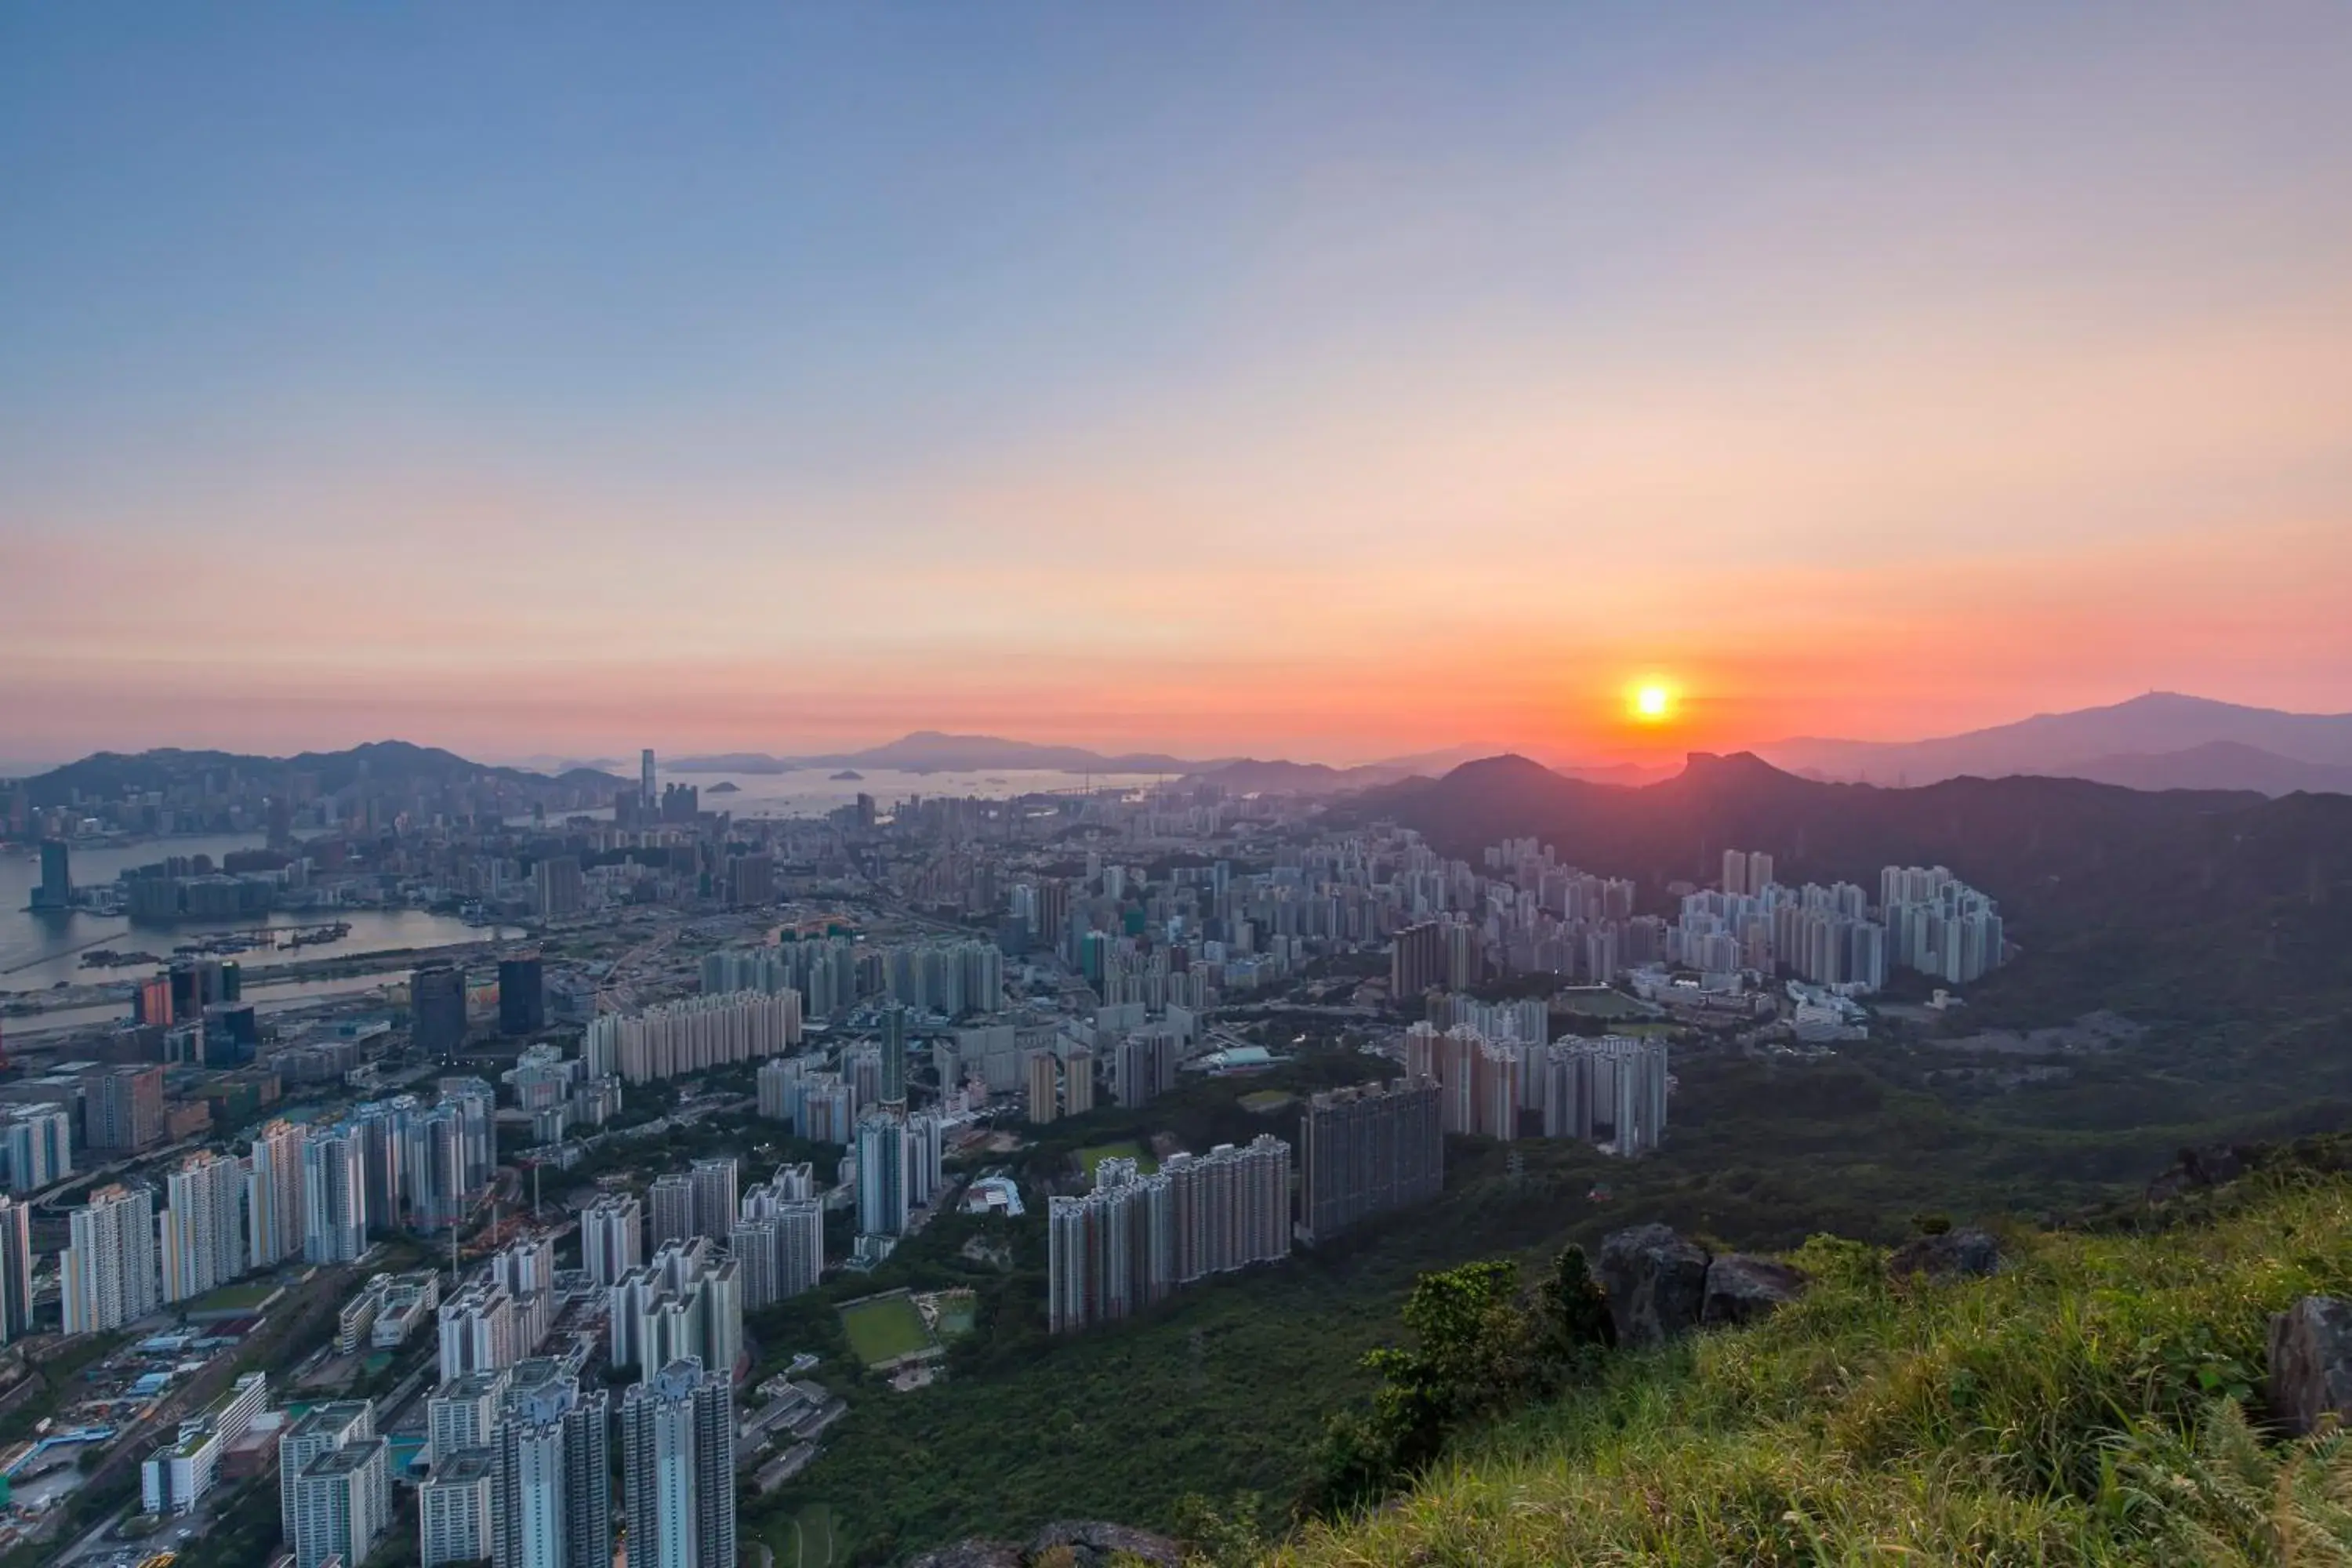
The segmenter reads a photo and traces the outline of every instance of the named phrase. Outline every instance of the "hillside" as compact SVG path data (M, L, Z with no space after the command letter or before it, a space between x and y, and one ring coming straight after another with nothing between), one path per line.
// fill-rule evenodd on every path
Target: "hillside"
M477 763L446 750L386 740L333 752L308 752L287 757L165 748L133 753L99 752L24 781L32 802L38 806L63 805L78 796L114 799L134 792L166 791L212 776L219 785L233 778L271 789L289 784L297 773L313 775L318 791L332 795L364 781L376 787L436 788L493 781L526 791L573 792L620 787L627 781L587 769L574 769L552 777L518 768Z
M1755 1328L1715 1332L1648 1352L1609 1352L1589 1385L1458 1441L1406 1496L1369 1516L1318 1526L1270 1550L1228 1542L1220 1558L1305 1568L1397 1564L2034 1563L2225 1565L2345 1562L2352 1553L2352 1443L2283 1440L2263 1431L2268 1319L2306 1294L2352 1292L2352 1182L2306 1173L2252 1180L2220 1196L2217 1215L2147 1233L2012 1230L1997 1276L1955 1282L1891 1281L1877 1249L1819 1238L1793 1256L1813 1279L1803 1299Z

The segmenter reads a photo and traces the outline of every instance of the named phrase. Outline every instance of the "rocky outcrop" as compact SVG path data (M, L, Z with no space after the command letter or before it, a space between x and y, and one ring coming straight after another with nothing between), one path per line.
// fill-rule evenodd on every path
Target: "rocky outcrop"
M1661 1223L1613 1232L1602 1240L1597 1273L1605 1290L1619 1345L1631 1348L1656 1345L1698 1326L1706 1298L1710 1258L1708 1252Z
M1095 1521L1059 1521L1046 1525L1024 1547L1003 1542L973 1540L935 1550L914 1559L912 1568L1112 1568L1113 1564L1151 1564L1158 1568L1180 1568L1184 1557L1181 1546L1168 1538L1112 1523Z
M1916 1274L1937 1279L1990 1275L1999 1269L2000 1259L2000 1243L1990 1234L1979 1228L1960 1228L1916 1239L1895 1250L1887 1261L1888 1275L1899 1279Z
M1737 1326L1757 1321L1800 1298L1808 1281L1802 1270L1783 1263L1743 1254L1724 1254L1713 1258L1706 1268L1699 1322L1703 1327Z
M2352 1423L2352 1301L2334 1297L2311 1296L2301 1299L2293 1308L2272 1318L2269 1335L2268 1398L2273 1416L2291 1435L2303 1436Z

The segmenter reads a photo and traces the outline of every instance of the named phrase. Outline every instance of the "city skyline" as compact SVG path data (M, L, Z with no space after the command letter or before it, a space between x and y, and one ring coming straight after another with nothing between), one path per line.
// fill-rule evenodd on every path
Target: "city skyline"
M2162 688L2309 711L2352 709L2352 634L2329 596L2352 566L2352 486L2333 408L2352 401L2352 193L2326 174L2352 155L2352 17L2282 5L2259 27L2214 11L1822 6L1797 16L1416 10L864 16L726 11L692 31L643 18L432 14L200 19L161 9L26 12L0 24L0 144L19 222L0 262L0 720L17 763L174 742L281 752L404 733L475 754L837 747L925 726L1117 748L1360 761L1485 740L1594 758L1821 735L1930 735ZM1637 727L1624 694L1653 679L1679 692L1676 724Z

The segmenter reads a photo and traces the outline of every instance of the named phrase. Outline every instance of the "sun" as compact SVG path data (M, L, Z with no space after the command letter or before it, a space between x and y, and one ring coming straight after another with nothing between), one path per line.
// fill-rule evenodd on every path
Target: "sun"
M1671 716L1674 704L1674 690L1664 682L1645 681L1636 685L1630 693L1630 705L1633 716L1639 721L1645 723L1660 723Z

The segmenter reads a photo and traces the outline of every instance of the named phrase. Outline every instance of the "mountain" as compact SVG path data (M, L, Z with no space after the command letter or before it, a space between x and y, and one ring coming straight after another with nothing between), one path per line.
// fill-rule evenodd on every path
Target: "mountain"
M865 751L781 758L764 753L732 753L683 757L662 763L665 772L772 773L814 768L866 767L918 773L984 771L992 769L1168 774L1172 776L1192 772L1202 764L1159 753L1103 754L1080 747L1047 745L982 735L961 735L923 730Z
M1967 774L1988 777L2024 774L2084 777L2095 764L2117 773L2116 758L2160 757L2223 744L2239 749L2233 772L2227 758L2206 758L2174 768L2147 768L2144 777L2197 777L2222 786L2281 793L2261 782L2284 777L2279 760L2333 768L2352 767L2352 715L2302 714L2231 704L2173 693L2154 692L2112 706L2037 716L2016 722L1948 737L1908 742L1876 742L1801 737L1759 747L1758 752L1781 768L1829 779L1922 784Z
M2215 742L2177 752L2118 754L2095 758L2068 769L2068 775L2143 790L2247 790L2273 797L2301 792L2352 795L2352 767L2300 761L2233 742Z
M1374 764L1345 769L1320 763L1302 763L1281 760L1239 759L1203 767L1186 775L1184 782L1210 783L1235 794L1332 795L1394 782L1412 775L1411 771L1393 764Z
M565 796L619 787L627 781L594 770L575 769L552 776L517 768L478 763L446 750L386 740L333 752L308 752L287 757L165 748L133 753L99 752L24 781L26 789L37 806L64 805L77 797L116 799L131 793L163 792L201 783L209 775L224 788L232 779L268 789L289 787L296 774L312 775L319 792L334 795L363 781L379 788L442 788L493 781L526 791Z

